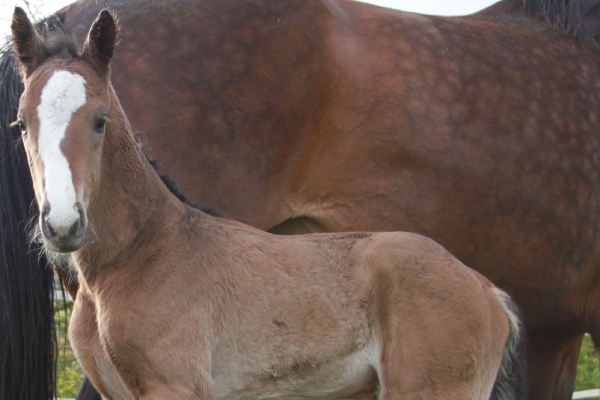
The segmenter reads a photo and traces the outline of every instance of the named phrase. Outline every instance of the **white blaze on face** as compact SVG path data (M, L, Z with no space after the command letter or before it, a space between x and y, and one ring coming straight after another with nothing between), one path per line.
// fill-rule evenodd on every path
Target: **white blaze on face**
M41 102L37 109L40 126L38 145L39 153L44 165L46 200L50 208L48 219L49 224L60 232L71 227L77 220L79 216L76 206L77 198L70 167L67 160L60 147L73 114L86 103L85 80L81 75L61 70L53 74L44 87L41 96Z

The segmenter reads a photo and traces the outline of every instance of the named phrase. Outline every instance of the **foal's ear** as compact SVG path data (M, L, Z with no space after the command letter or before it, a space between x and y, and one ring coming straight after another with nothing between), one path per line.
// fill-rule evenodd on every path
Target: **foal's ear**
M99 73L103 74L107 72L109 62L111 59L118 40L119 28L112 14L107 10L101 11L91 27L82 52L82 58L91 64Z
M25 78L31 74L39 64L43 61L46 56L46 50L41 41L27 15L22 8L16 6L13 16L11 25L13 44L12 48L15 55L19 62L20 70L22 77Z

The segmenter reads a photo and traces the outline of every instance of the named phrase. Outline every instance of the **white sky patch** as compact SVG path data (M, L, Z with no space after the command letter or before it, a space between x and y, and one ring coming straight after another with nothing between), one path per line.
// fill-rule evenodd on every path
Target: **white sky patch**
M77 200L70 167L66 158L60 149L60 145L64 137L72 116L86 102L85 79L80 75L61 70L55 72L47 82L41 94L41 102L38 108L38 116L40 123L40 129L38 141L38 150L44 165L45 190L50 209L48 221L53 228L59 232L72 226L80 216L75 206Z

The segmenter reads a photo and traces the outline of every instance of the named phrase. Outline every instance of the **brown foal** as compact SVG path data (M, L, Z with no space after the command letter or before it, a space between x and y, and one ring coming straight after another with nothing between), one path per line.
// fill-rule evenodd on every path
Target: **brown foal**
M25 85L17 122L22 132L40 213L39 230L48 253L65 253L76 270L81 289L76 298L69 332L78 360L105 399L148 399L343 398L372 399L377 385L381 385L383 399L508 399L519 398L521 377L511 376L513 365L521 363L519 322L515 307L509 297L476 272L468 268L430 239L411 233L353 233L277 236L237 223L209 216L183 204L167 190L142 154L110 82L109 64L119 29L110 13L103 10L92 25L81 54L66 37L42 42L22 9L16 9L13 19L14 49Z

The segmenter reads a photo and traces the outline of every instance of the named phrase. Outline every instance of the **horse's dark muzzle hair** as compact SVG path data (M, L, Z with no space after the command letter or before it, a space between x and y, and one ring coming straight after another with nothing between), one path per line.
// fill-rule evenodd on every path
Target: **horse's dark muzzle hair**
M75 206L79 216L75 222L69 227L53 227L48 218L50 209L47 205L43 207L40 217L40 226L46 247L51 250L57 252L66 253L78 250L82 243L85 232L87 228L87 219L85 211L80 202L77 202Z

